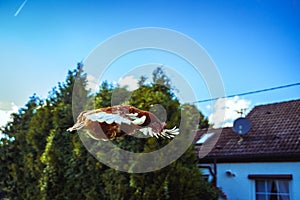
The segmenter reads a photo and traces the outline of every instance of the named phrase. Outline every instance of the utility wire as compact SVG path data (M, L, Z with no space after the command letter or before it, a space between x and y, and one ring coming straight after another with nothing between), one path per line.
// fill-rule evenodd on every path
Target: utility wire
M243 96L253 94L265 92L274 90L286 88L300 85L300 82L299 82L297 83L296 83L280 86L264 89L253 91L243 93L235 94L230 95L222 97L213 98L201 100L194 102L195 103L201 103L205 102L212 101L216 100L220 98L229 98L237 96Z

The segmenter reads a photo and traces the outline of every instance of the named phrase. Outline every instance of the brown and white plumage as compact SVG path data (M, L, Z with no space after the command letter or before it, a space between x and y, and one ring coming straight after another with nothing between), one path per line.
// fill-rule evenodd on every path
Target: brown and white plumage
M129 105L120 105L116 106L108 107L89 111L85 111L81 113L78 117L76 122L73 127L69 128L68 131L71 131L84 129L88 130L88 134L93 138L97 140L109 140L126 135L131 135L135 134L138 129L141 132L145 135L153 137L160 137L173 138L174 136L179 134L179 129L175 127L172 129L165 129L165 122L161 122L153 113L146 111L141 110Z

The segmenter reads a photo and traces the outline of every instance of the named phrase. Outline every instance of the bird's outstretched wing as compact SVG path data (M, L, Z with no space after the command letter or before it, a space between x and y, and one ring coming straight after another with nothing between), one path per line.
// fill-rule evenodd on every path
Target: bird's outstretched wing
M123 115L111 113L102 112L88 111L86 112L82 112L79 116L75 125L67 130L68 131L80 130L80 129L84 128L88 121L103 123L110 125L114 123L119 124L117 125L125 124L132 125L130 124L137 125L142 125L145 121L147 116L137 117L138 113L132 113Z
M120 125L123 123L124 124L128 124L128 125L132 124L137 125L141 125L145 122L146 118L146 116L137 117L138 113L121 115L120 114L116 114L103 112L97 112L99 113L95 113L88 115L87 113L86 118L87 120L96 121L102 123L104 122L108 124L116 123Z

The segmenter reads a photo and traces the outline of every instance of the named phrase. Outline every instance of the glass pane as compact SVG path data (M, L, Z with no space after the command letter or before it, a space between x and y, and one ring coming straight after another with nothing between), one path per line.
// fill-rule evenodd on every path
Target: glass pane
M289 194L289 181L283 180L279 180L277 181L278 187L278 192L280 193Z
M269 194L267 199L270 200L277 200L277 194Z
M274 194L278 193L278 191L277 186L275 181L273 181L275 180L271 181L271 193L276 193Z
M266 192L265 189L265 181L261 180L256 180L255 183L256 192Z
M267 186L266 191L266 192L271 193L272 187L272 182L274 181L270 180L266 180L268 181L265 181Z
M266 197L266 195L264 194L256 194L256 200L267 200Z
M279 195L279 200L290 200L290 199L289 195Z

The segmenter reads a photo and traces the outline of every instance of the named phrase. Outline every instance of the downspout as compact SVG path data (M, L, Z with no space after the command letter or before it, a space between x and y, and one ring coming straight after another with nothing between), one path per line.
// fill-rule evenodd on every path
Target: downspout
M217 186L217 159L214 159L213 163L214 171L214 175L213 178L214 176L213 183L213 184L216 188Z

